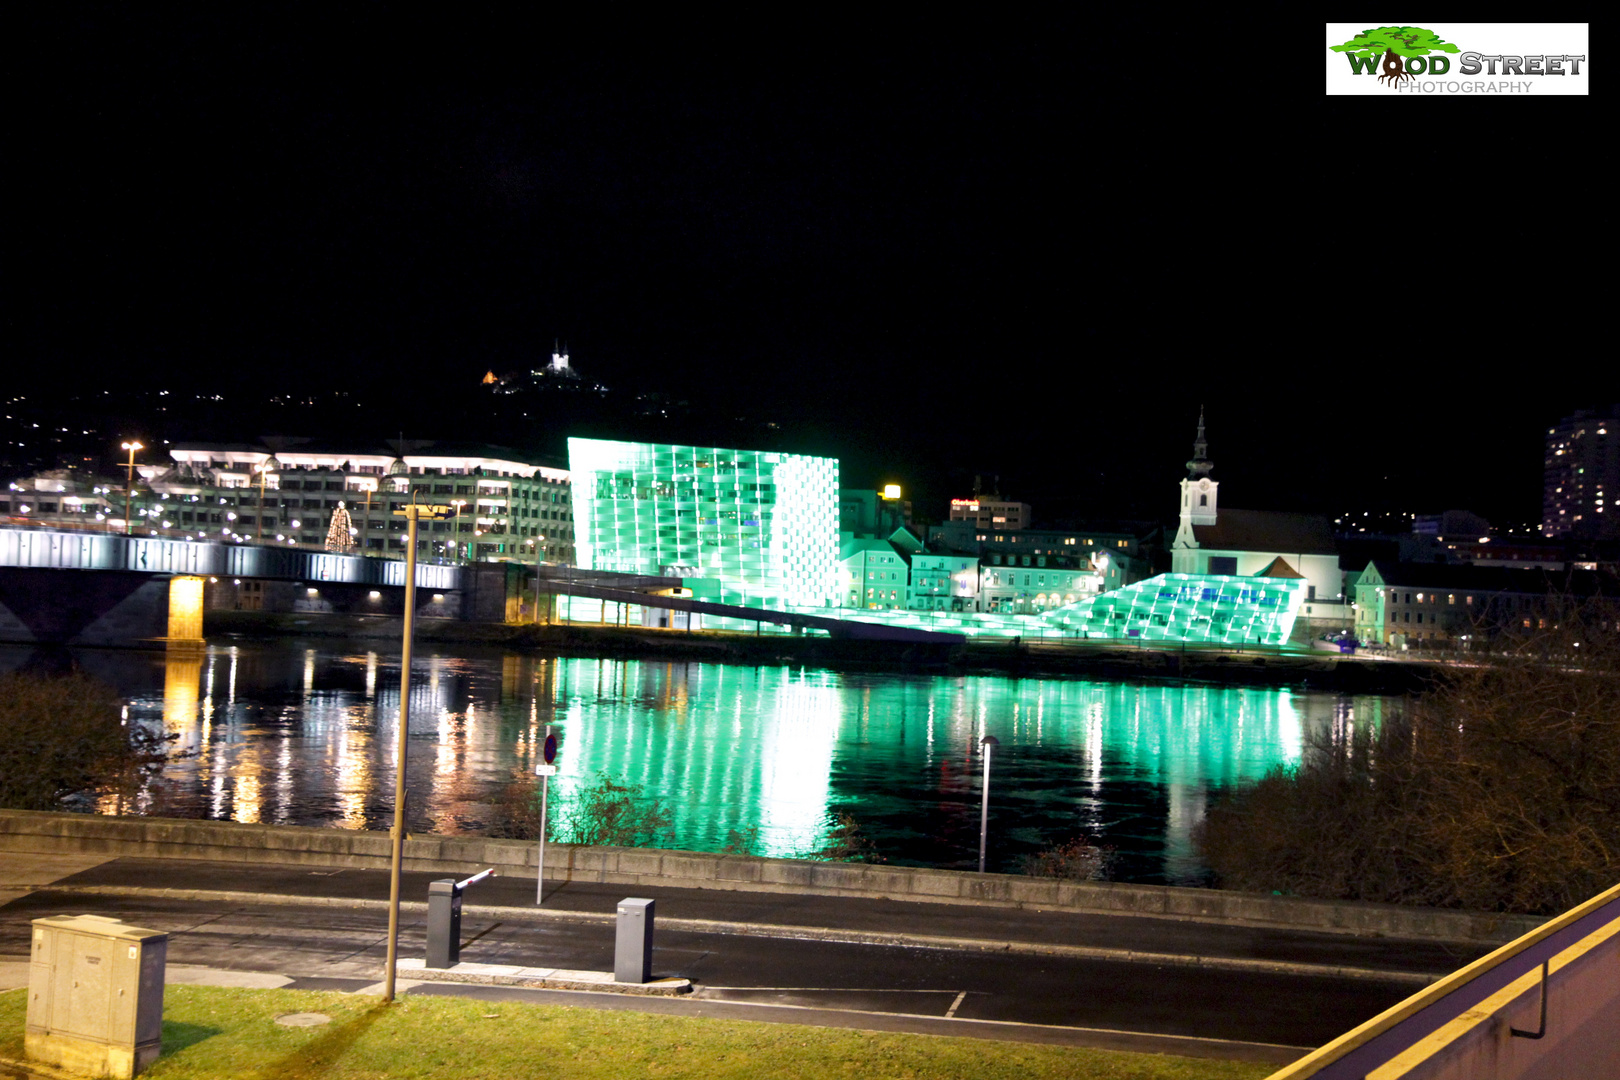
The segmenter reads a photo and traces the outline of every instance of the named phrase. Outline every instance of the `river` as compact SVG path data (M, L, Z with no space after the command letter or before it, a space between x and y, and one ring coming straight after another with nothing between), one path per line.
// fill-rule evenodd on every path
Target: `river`
M548 724L560 746L552 789L564 819L582 786L605 774L638 786L672 813L671 848L718 851L738 835L753 835L755 853L791 857L825 843L830 815L847 812L890 863L972 869L977 862L983 735L999 738L990 779L989 868L1015 871L1024 856L1081 835L1114 847L1115 880L1196 885L1208 880L1191 839L1195 826L1221 791L1297 760L1314 738L1341 738L1358 723L1376 723L1392 703L1389 698L1286 689L997 676L838 672L811 668L537 656L461 645L420 647L413 665L408 774L412 831L473 834L489 825L498 791L537 764ZM73 658L127 696L130 720L162 727L173 735L174 756L136 808L169 816L382 830L391 822L400 684L398 650L322 640L213 642L201 653L82 649ZM0 647L0 670L23 664L28 650Z

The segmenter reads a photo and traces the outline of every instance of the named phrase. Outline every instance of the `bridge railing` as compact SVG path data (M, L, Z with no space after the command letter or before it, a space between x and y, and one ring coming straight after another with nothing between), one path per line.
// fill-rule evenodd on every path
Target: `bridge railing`
M118 570L204 576L266 578L399 586L405 585L406 565L404 561L264 545L246 545L21 528L0 528L0 566L49 569ZM417 584L419 588L450 591L462 588L462 566L418 563Z

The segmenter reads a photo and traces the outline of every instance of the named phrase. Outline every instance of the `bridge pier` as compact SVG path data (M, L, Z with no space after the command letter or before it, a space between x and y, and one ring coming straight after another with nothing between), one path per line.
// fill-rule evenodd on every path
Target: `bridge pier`
M168 590L167 639L172 644L187 643L200 645L204 642L203 627L204 591L205 579L199 576L182 575L170 578Z

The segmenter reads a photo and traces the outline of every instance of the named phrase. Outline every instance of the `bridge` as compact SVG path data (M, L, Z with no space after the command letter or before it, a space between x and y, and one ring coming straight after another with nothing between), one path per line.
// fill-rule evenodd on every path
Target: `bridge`
M285 547L9 527L0 529L0 642L123 646L142 641L202 641L204 610L236 609L402 616L406 565L400 560ZM511 563L416 564L417 617L496 622L520 621L520 598L538 593L588 598L667 613L642 624L674 627L677 613L688 627L699 619L738 620L827 633L830 637L943 644L962 642L962 635L824 616L718 603L670 595L684 583L677 578L589 571L568 567L542 566L536 582L534 568Z
M333 610L333 600L363 596L379 615L402 611L406 566L402 561L295 548L19 528L0 528L0 640L92 645L128 644L143 639L200 640L206 587L213 585L241 591L249 607L262 600L265 583L276 583L292 599L288 606L305 605L306 610ZM456 617L469 568L419 562L416 571L417 593L425 614ZM232 606L215 597L215 606Z

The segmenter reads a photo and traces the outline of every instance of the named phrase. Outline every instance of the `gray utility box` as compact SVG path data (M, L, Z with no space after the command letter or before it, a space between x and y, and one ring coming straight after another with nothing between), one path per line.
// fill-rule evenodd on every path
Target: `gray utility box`
M651 980L651 971L654 933L655 901L651 899L627 898L619 902L616 913L615 982L643 984Z
M76 1072L130 1079L153 1063L160 1055L167 934L130 926L117 919L92 915L50 917L33 920L29 991L24 1050L30 1058Z

